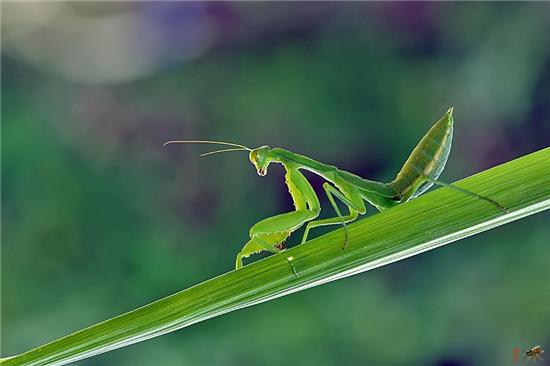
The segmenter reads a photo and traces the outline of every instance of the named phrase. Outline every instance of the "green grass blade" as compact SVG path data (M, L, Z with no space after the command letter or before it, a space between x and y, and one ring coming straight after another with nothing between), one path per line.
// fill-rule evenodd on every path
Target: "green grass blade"
M400 260L550 208L550 147L483 172L458 182L458 186L495 199L509 209L509 213L502 212L486 201L478 200L448 188L438 189L410 202L372 216L348 226L349 234L348 248L343 252L343 230L339 229L282 253L251 264L238 271L232 271L140 308L82 330L14 357L2 360L2 365L62 365L167 333L216 316ZM293 263L300 277L295 277L286 259L290 256L294 257Z

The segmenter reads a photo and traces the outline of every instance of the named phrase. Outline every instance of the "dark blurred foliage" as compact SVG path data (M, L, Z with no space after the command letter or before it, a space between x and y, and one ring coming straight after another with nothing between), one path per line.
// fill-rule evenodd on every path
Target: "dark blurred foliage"
M247 240L248 227L264 217L292 209L281 167L272 166L268 176L260 179L242 152L199 159L203 147L161 146L166 139L220 139L255 146L266 144L284 147L375 180L390 181L422 135L449 106L455 106L455 143L443 179L452 181L547 146L550 140L550 3L357 3L146 3L2 3L2 353L15 354L172 293L232 269L235 254ZM527 348L539 344L550 348L549 215L544 213L380 269L208 321L169 335L83 361L84 365L511 365L513 347ZM324 216L333 214L321 192ZM317 190L322 182L311 176Z

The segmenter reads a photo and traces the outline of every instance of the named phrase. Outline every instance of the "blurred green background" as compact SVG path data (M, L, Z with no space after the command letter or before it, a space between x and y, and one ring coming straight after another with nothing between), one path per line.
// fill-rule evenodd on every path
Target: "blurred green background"
M418 140L449 106L455 106L455 142L443 179L450 182L550 145L550 3L199 3L26 3L2 2L2 356L18 353L233 269L235 253L245 244L249 227L264 217L292 209L281 166L272 166L268 176L259 178L244 153L199 158L202 146L161 146L168 139L219 139L255 146L266 144L286 148L375 180L391 181ZM539 344L550 351L550 258L548 213L543 213L392 265L201 323L174 333L83 361L80 365L513 365L513 347L528 348ZM309 176L321 198L324 215L333 215L317 177Z

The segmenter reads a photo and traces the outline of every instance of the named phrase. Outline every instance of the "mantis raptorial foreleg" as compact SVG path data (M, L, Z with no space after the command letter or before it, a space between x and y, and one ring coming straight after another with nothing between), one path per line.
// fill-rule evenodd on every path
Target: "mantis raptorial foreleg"
M309 183L303 175L294 167L285 165L287 172L285 176L285 180L294 203L296 211L286 213L267 218L254 225L250 230L250 235L251 239L237 255L236 264L237 269L242 267L242 259L264 250L275 253L282 251L281 244L289 237L291 233L299 228L305 223L316 218L320 211L320 205L318 199Z
M306 242L309 232L309 230L315 227L328 225L343 224L345 237L343 249L347 248L348 236L346 223L353 221L357 218L359 213L363 214L367 211L362 198L357 192L349 189L349 198L336 188L326 182L323 185L325 192L338 217L311 221L307 225L302 239L302 243ZM345 216L342 215L333 197L335 196L340 199L349 209L349 214Z
M237 255L235 264L237 269L242 267L242 258L245 258L253 254L258 253L264 250L268 251L272 253L277 253L282 250L269 244L269 242L257 237L255 237L246 243L242 249Z

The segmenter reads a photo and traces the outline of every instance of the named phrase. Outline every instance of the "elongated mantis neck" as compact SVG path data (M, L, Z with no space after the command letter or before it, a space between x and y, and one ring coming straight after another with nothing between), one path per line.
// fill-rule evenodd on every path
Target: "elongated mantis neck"
M349 172L338 169L337 167L319 162L311 158L279 148L273 148L270 153L273 154L273 160L293 165L298 169L304 169L316 174L338 186L337 178L343 180L352 185L365 192L369 192L387 198L396 196L396 192L386 183L365 179Z
M313 159L290 151L280 148L274 148L269 152L272 156L273 161L281 162L281 163L301 169L307 170L322 176L327 174L329 172L338 169L334 166L325 164L317 161Z

